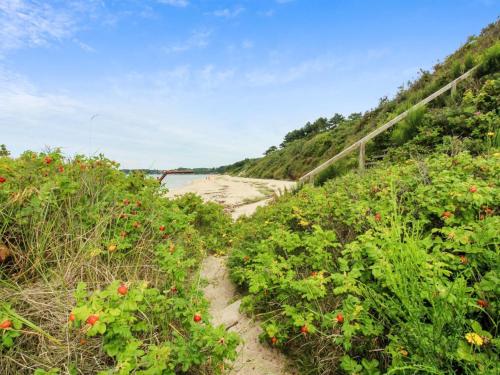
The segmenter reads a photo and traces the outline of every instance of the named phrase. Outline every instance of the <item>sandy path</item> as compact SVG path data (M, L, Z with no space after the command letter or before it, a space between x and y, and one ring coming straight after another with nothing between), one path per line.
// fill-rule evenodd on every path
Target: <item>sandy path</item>
M211 304L210 309L212 320L215 325L223 324L233 331L239 334L243 341L238 348L238 356L228 374L233 375L286 375L293 373L287 370L287 363L285 357L278 351L265 344L260 344L259 335L262 331L258 322L239 312L241 300L235 300L236 292L235 287L229 277L229 272L226 265L226 257L207 256L202 265L201 276L209 283L204 289L205 295ZM199 193L206 201L213 201L223 204L235 219L242 215L251 215L257 207L268 203L272 196L292 187L295 183L287 181L252 179L224 176L211 176L207 179L195 181L185 187L170 191L168 196L175 196L190 192Z

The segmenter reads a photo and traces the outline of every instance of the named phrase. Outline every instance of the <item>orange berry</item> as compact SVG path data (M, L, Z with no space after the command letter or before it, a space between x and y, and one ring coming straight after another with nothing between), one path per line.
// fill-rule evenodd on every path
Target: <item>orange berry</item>
M10 329L12 327L12 323L11 321L7 319L8 320L4 320L1 324L0 322L0 329L5 329L3 330Z

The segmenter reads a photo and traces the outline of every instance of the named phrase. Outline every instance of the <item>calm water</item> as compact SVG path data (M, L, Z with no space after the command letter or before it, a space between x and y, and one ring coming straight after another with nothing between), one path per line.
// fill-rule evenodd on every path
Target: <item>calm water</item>
M166 185L168 189L172 189L182 187L190 183L195 180L202 179L206 178L209 175L191 174L186 174L182 175L182 174L177 175L167 175L163 181L163 185ZM157 178L160 176L158 175L152 175L152 177Z

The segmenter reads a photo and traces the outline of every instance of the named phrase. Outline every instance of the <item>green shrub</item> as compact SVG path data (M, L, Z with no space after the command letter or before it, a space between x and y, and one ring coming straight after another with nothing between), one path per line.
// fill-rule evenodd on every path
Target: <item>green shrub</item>
M57 151L42 154L27 152L18 158L0 157L0 325L8 320L13 325L0 330L0 374L21 374L26 368L37 369L37 373L134 374L180 373L205 374L222 373L225 361L234 359L237 338L222 327L211 326L206 302L200 289L199 264L208 251L222 251L228 242L226 233L231 219L216 204L205 204L194 195L171 201L165 197L166 191L156 181L141 174L126 175L118 170L118 165L102 157L66 159ZM192 320L197 313L202 317L200 323Z
M274 205L259 209L253 217L238 222L230 263L232 279L247 292L242 306L263 319L263 339L289 353L302 367L302 373L318 374L357 373L364 374L389 373L443 373L488 374L494 371L498 354L498 287L498 234L496 228L500 225L497 181L500 154L494 153L475 158L466 152L451 156L435 154L428 159L371 169L361 176L352 172L318 187L306 186L296 194L279 199Z

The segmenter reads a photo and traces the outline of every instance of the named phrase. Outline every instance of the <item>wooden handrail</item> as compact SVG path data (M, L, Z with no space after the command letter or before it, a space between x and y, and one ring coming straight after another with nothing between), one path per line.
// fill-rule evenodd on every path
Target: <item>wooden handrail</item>
M457 83L469 77L477 67L477 65L468 71L427 97L378 128L354 143L303 176L298 180L302 182L310 179L319 172L345 156L355 149L360 148L359 163L359 169L364 170L365 146L366 143L375 137L393 126L407 116L409 112L430 102L449 90L455 90Z

